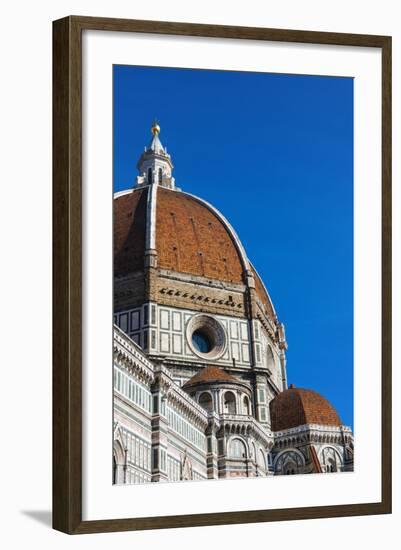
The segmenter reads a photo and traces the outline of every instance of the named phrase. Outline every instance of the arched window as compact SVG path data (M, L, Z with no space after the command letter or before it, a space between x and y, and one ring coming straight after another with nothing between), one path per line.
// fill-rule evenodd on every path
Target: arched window
M158 181L160 185L162 182L162 168L159 168L158 173Z
M230 446L230 457L235 458L246 458L247 453L246 452L246 447L243 441L237 438L236 438L231 441Z
M342 470L342 461L340 456L336 450L332 447L325 447L321 454L321 461L325 466L325 472L336 472Z
M296 474L303 473L304 468L305 464L304 459L301 453L295 449L290 450L279 454L275 461L274 466L275 473L279 475L292 475Z
M150 167L148 170L148 175L147 179L149 184L152 184L153 182L153 177L152 170Z
M266 354L266 365L269 370L273 372L275 367L275 362L273 353L272 349L269 344L267 347Z
M246 396L244 396L243 399L243 412L244 414L249 416L251 413L250 406L250 402L248 397Z
M125 453L122 445L119 440L115 440L113 446L113 469L112 473L113 475L113 483L118 484L126 483L125 475L124 471L125 461Z
M118 483L117 474L117 465L115 456L113 454L113 483L116 484Z
M231 391L227 391L224 395L224 412L230 414L236 414L236 407L235 396Z
M266 464L265 460L264 451L261 449L259 449L258 456L258 461L257 459L258 465L258 466L264 469L266 469Z
M213 406L212 399L211 395L207 392L204 392L200 395L199 400L199 405L209 412L213 410Z

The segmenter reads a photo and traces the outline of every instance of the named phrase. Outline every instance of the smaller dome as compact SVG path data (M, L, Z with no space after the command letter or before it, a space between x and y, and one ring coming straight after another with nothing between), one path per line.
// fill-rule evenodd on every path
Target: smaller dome
M193 376L193 377L183 384L183 388L187 388L194 385L210 383L219 382L224 382L239 383L240 381L230 374L223 369L215 366L205 366L200 372Z
M316 424L332 426L341 426L342 424L340 417L332 405L325 398L315 391L307 389L296 388L291 385L288 389L280 393L270 402L271 424L272 431L280 431L292 428L306 424Z

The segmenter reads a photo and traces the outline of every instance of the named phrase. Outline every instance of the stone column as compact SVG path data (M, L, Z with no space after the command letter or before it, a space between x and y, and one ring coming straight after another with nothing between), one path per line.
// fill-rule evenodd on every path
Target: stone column
M167 415L167 398L166 394L161 388L159 383L156 383L152 396L154 409L152 419L152 452L151 456L152 464L152 481L156 482L168 480L167 465L168 431L167 430L168 426Z
M207 462L207 475L208 479L218 479L218 449L217 432L220 428L220 424L218 416L214 411L210 411L208 417L209 423L206 430L207 446L207 454L206 458Z
M223 478L227 477L227 464L226 460L227 456L227 444L225 431L224 426L221 426L217 433L217 451L218 471L219 477L223 477Z

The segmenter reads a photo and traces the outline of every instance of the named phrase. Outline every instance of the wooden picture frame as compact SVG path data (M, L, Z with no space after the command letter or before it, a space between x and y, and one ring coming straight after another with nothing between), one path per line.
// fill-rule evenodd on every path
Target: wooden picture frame
M229 524L380 514L391 513L391 37L381 36L195 24L71 16L53 22L53 474L53 528L71 534ZM172 516L82 521L82 223L81 184L82 158L81 154L82 100L82 34L84 30L122 31L132 33L142 33L287 42L294 43L353 46L380 49L382 58L382 366L382 496L379 502L356 504L198 514Z

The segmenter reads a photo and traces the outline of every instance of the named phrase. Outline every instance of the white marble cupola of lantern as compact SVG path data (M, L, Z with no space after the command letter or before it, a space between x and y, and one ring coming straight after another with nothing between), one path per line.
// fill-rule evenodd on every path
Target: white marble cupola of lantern
M139 174L136 181L138 186L157 185L171 189L175 189L175 181L172 175L173 166L171 158L166 149L162 144L159 137L160 131L160 127L157 121L154 121L151 128L152 136L150 144L146 147L137 164Z

